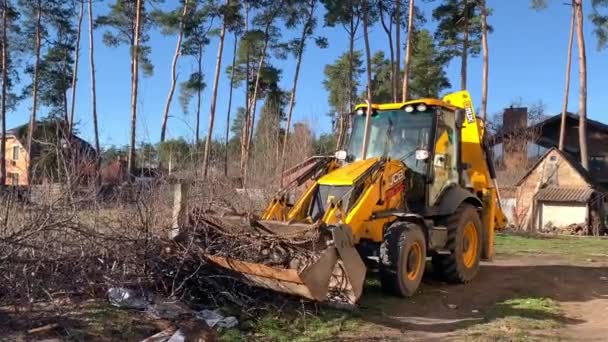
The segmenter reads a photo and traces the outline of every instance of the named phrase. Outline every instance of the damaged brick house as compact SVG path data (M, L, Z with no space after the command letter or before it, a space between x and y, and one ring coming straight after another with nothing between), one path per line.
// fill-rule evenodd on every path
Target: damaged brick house
M5 154L6 162L6 185L18 187L27 187L45 182L50 183L56 182L63 178L69 173L72 181L85 182L94 175L94 166L96 155L95 149L87 142L74 134L67 134L67 124L56 120L37 121L31 150L32 156L28 155L27 143L28 135L28 124L23 125L7 130L5 138L6 144ZM30 168L32 180L29 179L28 168Z
M527 108L512 108L505 109L502 128L490 140L497 155L497 176L501 191L501 201L504 210L512 226L518 229L531 230L550 230L565 233L590 234L599 234L605 231L605 192L608 187L608 139L608 125L588 119L587 123L590 167L586 171L580 164L580 150L578 144L578 116L569 112L566 117L566 134L564 152L557 150L561 120L560 114L531 123Z
M516 189L515 197L516 203L511 216L513 225L523 230L585 235L603 235L605 230L604 222L603 193L602 188L592 179L591 174L581 167L579 163L568 155L553 147L547 151L528 171L515 185Z

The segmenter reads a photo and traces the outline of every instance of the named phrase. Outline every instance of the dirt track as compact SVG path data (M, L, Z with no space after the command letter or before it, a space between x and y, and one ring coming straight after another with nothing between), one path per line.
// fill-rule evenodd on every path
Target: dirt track
M264 324L248 329L240 340L281 341L291 340L314 341L373 341L608 341L608 240L585 240L535 239L502 237L498 256L493 263L483 263L478 277L468 285L446 285L433 278L429 271L419 294L407 300L383 295L377 282L368 282L359 309L355 313L339 312L334 315L334 321L322 315L317 318L321 323L303 331L287 321L282 331L266 331ZM151 319L142 313L113 308L103 301L84 305L78 308L62 304L42 305L40 311L15 313L11 307L0 311L0 340L33 340L26 332L30 329L52 323L61 326L46 336L63 340L138 341L165 328L169 322ZM318 337L319 329L330 329L334 332ZM59 307L65 312L58 316Z
M345 334L342 338L346 340L413 340L436 341L471 339L482 340L550 340L603 341L608 340L608 260L575 263L545 255L536 255L527 257L517 256L499 257L492 263L484 263L478 276L473 283L465 285L446 285L431 279L426 280L421 293L412 299L387 299L368 295L363 301L364 307L379 309L378 315L364 317L371 325L364 334L354 335ZM510 310L509 316L531 317L538 320L549 319L559 322L559 326L554 328L543 328L528 332L519 337L512 337L509 326L501 324L501 314L492 313L492 318L487 318L495 304L514 298L532 298L536 297L550 298L559 303L560 310L558 314L538 312L532 309ZM475 334L476 329L488 330L496 327L499 334L491 334L487 331ZM492 321L497 321L497 326L492 326Z

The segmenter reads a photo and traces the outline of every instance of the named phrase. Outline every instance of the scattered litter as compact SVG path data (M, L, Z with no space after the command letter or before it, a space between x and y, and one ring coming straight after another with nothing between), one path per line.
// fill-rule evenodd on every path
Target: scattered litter
M458 305L454 304L446 304L448 308L453 309L457 309L458 307Z
M170 338L167 342L185 342L185 336L181 330L177 330Z
M176 330L176 328L174 327L170 327L145 339L140 342L165 342L170 338L172 337Z
M603 281L608 281L608 277L604 276L601 276L599 279Z
M145 310L150 305L148 301L143 298L139 296L132 290L124 288L110 288L108 291L108 297L110 304L117 307L134 309L141 310Z
M233 316L224 317L223 315L219 313L219 310L207 310L205 309L195 313L195 317L196 317L205 321L207 325L211 328L224 328L229 329L234 327L238 325L238 320Z
M588 261L586 262L595 262L595 260L590 258L586 260Z
M173 320L181 316L191 314L193 312L182 303L173 301L174 302L163 302L151 304L147 307L146 312L155 318Z
M472 312L473 313L477 314L478 312L479 314L479 310L475 309L473 309Z

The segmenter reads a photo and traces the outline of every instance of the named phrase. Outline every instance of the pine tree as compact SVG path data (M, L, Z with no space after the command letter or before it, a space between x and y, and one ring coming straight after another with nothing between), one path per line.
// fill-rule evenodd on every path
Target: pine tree
M409 75L409 81L411 92L413 98L422 98L426 97L435 98L439 97L442 90L451 87L445 69L450 59L438 49L431 33L427 30L422 30L414 32L411 66L411 71Z
M288 143L289 132L294 108L298 81L304 50L306 45L307 39L313 35L316 24L315 11L318 0L308 0L298 3L301 5L295 7L287 23L287 28L292 27L301 22L302 28L300 38L290 42L296 61L293 83L290 95L285 132L280 161L281 164L280 173L282 175L285 168L285 154ZM324 48L327 42L323 39L318 39L317 41L320 48ZM283 179L281 176L281 182Z
M165 12L160 10L156 10L151 13L152 17L165 35L170 35L177 34L177 41L171 65L171 79L170 86L163 112L160 136L160 143L164 142L165 139L170 108L177 82L177 65L181 52L185 26L188 14L193 8L196 5L194 0L182 0L179 8Z
M103 40L105 44L111 47L126 45L130 47L131 54L130 58L131 70L131 119L130 140L128 158L128 169L132 175L136 167L135 162L136 136L139 71L140 67L145 75L153 74L153 66L149 58L151 50L147 43L149 40L149 36L148 32L152 24L152 21L146 10L145 3L150 3L159 2L159 0L116 0L110 7L110 12L106 15L97 17L96 25L109 28L103 35Z
M478 56L481 51L481 36L482 28L480 10L475 0L443 0L441 4L433 10L433 17L438 23L435 38L438 42L441 49L451 58L460 57L461 63L461 68L460 85L461 89L466 89L467 83L467 68L469 56ZM492 28L488 25L487 30L488 34L492 32ZM491 13L489 8L486 8L487 15Z

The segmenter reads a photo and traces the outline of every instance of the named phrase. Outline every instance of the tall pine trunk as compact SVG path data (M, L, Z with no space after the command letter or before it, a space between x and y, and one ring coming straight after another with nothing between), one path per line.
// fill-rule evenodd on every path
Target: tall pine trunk
M565 81L564 97L561 118L559 141L558 147L560 151L564 151L565 146L566 126L566 121L568 108L570 85L571 65L575 26L576 26L576 7L573 1L572 5L572 9L569 35L567 55L567 59Z
M233 52L232 67L230 79L230 87L229 92L227 113L226 117L225 140L224 166L224 176L227 177L228 173L228 152L230 125L231 112L233 92L234 86L234 82L236 58L238 42L238 36L236 32L234 33Z
M409 83L409 79L411 59L413 39L413 28L414 6L414 0L409 0L408 18L407 33L406 44L404 68L404 73L402 95L402 101L404 102L408 100L410 91Z
M73 132L74 120L75 105L76 99L76 88L78 76L78 71L80 52L80 44L81 36L82 24L84 13L84 0L80 1L80 9L78 18L78 22L76 36L76 43L74 51L74 62L72 79L71 100L69 119L69 135L71 136Z
M288 139L292 116L295 103L297 85L305 44L311 26L314 19L314 14L316 2L317 0L310 0L310 8L307 20L303 28L298 46L296 66L293 81L290 97L287 120L286 124L280 161L281 168L280 169L280 185L283 186L283 173L285 169L285 155L288 142Z
M362 147L362 159L367 159L367 152L369 132L372 109L372 83L371 60L371 54L369 42L368 28L369 22L369 11L367 1L363 1L363 25L366 60L367 88L367 110L366 117L365 128Z
M207 178L210 155L215 115L218 88L221 69L223 51L226 25L226 19L224 16L222 27L220 31L219 40L218 52L214 79L210 109L208 123L208 127L203 158L203 177ZM225 5L229 4L227 0Z
M27 155L28 160L27 167L27 181L30 186L32 182L32 165L33 160L32 155L33 138L36 125L36 119L38 100L38 93L39 71L40 62L41 40L41 17L42 15L41 0L37 0L36 28L35 31L35 58L33 83L32 98L32 109L28 132Z
M167 125L169 114L170 107L175 90L177 81L177 76L176 69L178 60L180 55L183 37L183 25L188 9L188 5L189 1L185 0L184 3L181 20L179 24L179 28L178 37L175 50L172 61L171 68L171 79L170 88L165 105L164 109L162 122L161 126L160 141L162 144L165 141Z
M7 101L6 100L8 84L8 75L7 71L8 65L8 41L7 36L8 22L7 18L8 0L3 0L2 19L2 89L1 112L1 119L0 152L0 191L6 187L6 139L4 138L6 135L6 112L7 114L6 105Z
M96 178L99 183L99 171L101 159L101 154L99 138L98 120L97 116L96 95L96 82L95 73L94 50L94 42L93 29L94 29L92 4L93 0L89 0L88 3L89 36L89 59L90 67L91 89L91 96L92 116L94 132L95 147L97 152L96 167Z
M246 159L246 153L247 143L249 140L249 118L250 88L249 90L250 82L250 53L248 45L246 51L245 80L245 117L244 115L241 131L241 151L240 164L241 186L245 187L246 171L246 167L245 163ZM249 4L247 0L244 1L245 23L245 33L249 32Z
M488 33L487 22L487 15L486 0L480 0L481 8L482 39L483 55L483 64L482 87L482 100L481 113L480 117L484 120L487 116L488 87L489 61Z
M586 58L586 52L583 27L583 15L582 0L575 0L576 8L576 21L577 39L579 54L579 82L580 86L579 101L579 141L580 149L581 165L587 170L589 169L588 160L587 133L586 124L586 118L587 112L586 108L587 104L587 81Z
M245 144L245 150L244 161L241 160L243 180L243 184L247 184L248 168L249 161L255 122L256 107L261 75L261 71L263 67L269 44L269 31L273 21L278 11L277 11L267 23L264 32L264 42L258 65L256 69L256 74L253 91L249 103L249 121L247 122L248 130L248 135ZM280 9L284 1L281 1L276 7Z
M131 123L130 142L128 160L128 168L130 175L129 179L132 179L135 171L135 159L136 137L137 111L138 91L139 49L141 30L142 0L136 0L135 14L134 37L132 49L132 68L131 73L132 73L131 96Z
M401 70L400 72L401 58L401 12L401 0L395 0L396 5L395 6L396 10L395 17L396 28L395 39L396 43L395 44L396 47L395 52L395 60L393 72L394 76L393 90L397 97L395 102L399 102L400 84L401 84L400 80Z
M461 76L460 74L461 82L461 89L465 91L467 84L467 72L468 56L469 34L469 25L468 4L468 0L464 0L464 4L463 19L464 23L463 26L463 40L462 44L461 67Z
M196 116L195 139L195 144L197 152L196 155L196 164L198 164L198 150L200 143L200 123L201 105L202 91L202 87L199 86L197 90L197 97ZM203 50L203 45L201 43L198 47L197 58L197 63L198 73L199 77L202 77Z
M341 149L346 139L346 133L349 125L348 118L350 116L345 113L350 113L353 109L353 92L354 78L353 74L354 60L354 43L356 31L358 24L358 21L356 25L354 15L351 15L347 32L349 36L349 48L348 63L349 63L347 88L347 102L346 104L347 108L341 108L341 112L339 113L338 130L338 135L336 141L336 150ZM351 5L352 7L352 0Z
M396 74L395 71L395 58L393 37L392 33L393 25L393 19L389 12L389 21L387 25L383 13L384 9L381 2L379 2L379 14L381 25L386 34L389 45L389 55L390 69L391 91L391 97L393 100L393 102L397 102L396 96L397 97L394 85L395 85Z

